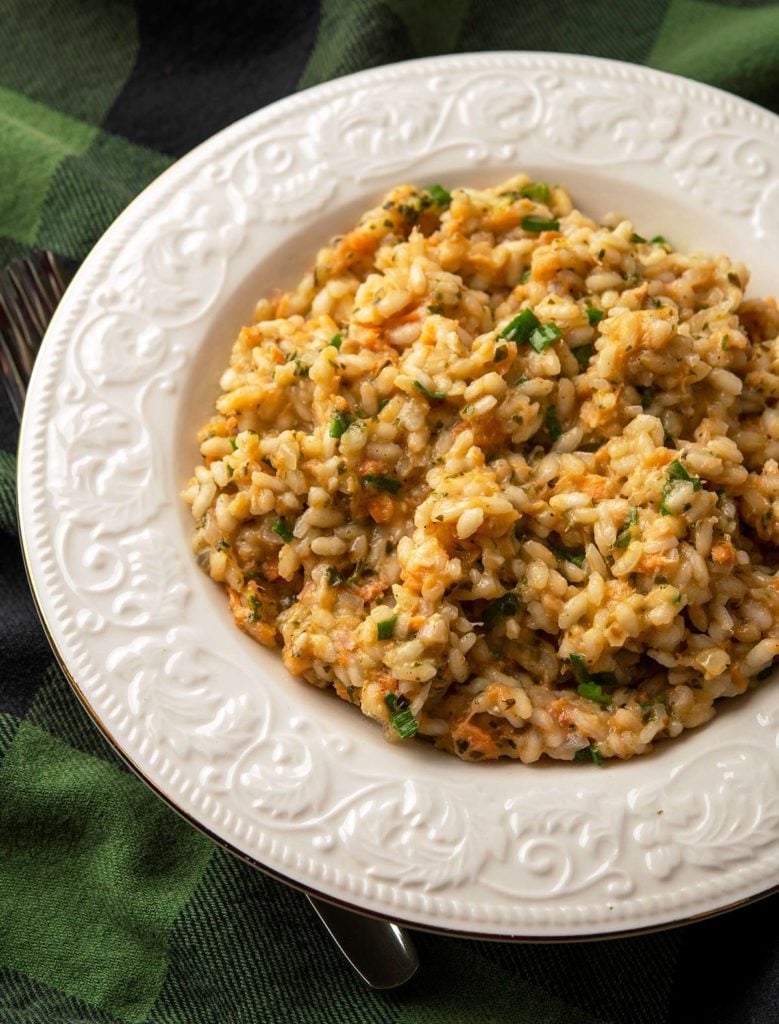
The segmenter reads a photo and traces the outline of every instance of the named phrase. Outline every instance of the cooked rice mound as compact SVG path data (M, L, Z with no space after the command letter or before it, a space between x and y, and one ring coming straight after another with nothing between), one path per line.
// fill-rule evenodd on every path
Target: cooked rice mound
M235 343L213 417L199 433L202 460L184 493L195 519L194 550L214 580L224 584L237 626L266 646L280 645L288 671L359 706L394 741L417 733L464 759L592 760L646 753L657 738L673 737L712 718L717 698L735 696L766 679L779 652L779 598L776 549L779 538L779 315L775 300L744 299L748 270L724 256L679 253L660 237L646 242L625 219L596 223L574 208L567 192L521 176L487 190L397 187L348 234L333 240L295 289L262 301Z

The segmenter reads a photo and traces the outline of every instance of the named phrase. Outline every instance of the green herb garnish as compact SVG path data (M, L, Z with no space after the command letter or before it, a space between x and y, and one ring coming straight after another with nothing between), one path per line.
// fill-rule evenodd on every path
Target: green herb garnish
M515 593L509 592L492 601L486 606L482 617L484 626L488 630L492 630L498 623L501 619L514 615L519 611L520 607L519 601Z
M369 474L362 478L364 483L380 491L395 494L400 489L401 483L397 478L379 474Z
M585 552L581 549L569 549L562 547L552 547L551 549L558 559L568 561L581 568L583 567L585 558Z
M547 408L544 419L546 429L552 441L558 440L562 434L562 429L555 406L551 406Z
M527 268L520 276L519 283L525 284L529 281L531 274L531 268Z
M232 451L234 452L237 450L238 444L236 438L237 437L231 436L229 439Z
M668 496L674 488L674 484L678 481L688 482L692 484L694 491L698 491L702 488L702 483L699 477L690 475L680 461L676 458L668 467L668 480L663 488L661 500L661 514L666 515L672 514L665 503Z
M555 324L547 323L535 329L531 334L528 340L530 345L539 353L543 351L547 348L556 340L562 336L562 331Z
M334 566L328 566L326 570L326 576L327 584L332 587L337 586L344 582L343 577Z
M352 416L349 413L336 410L333 414L330 425L329 432L329 436L335 438L340 438L346 432L353 420Z
M414 379L413 386L429 399L439 401L446 398L446 392L439 392L431 391L424 386L420 381Z
M397 615L396 615L381 621L377 622L377 639L381 641L389 640L393 637L395 625L397 621Z
M628 546L632 538L632 526L636 525L638 520L638 509L633 507L626 522L616 535L615 547L621 549Z
M586 311L587 318L590 325L593 326L600 322L605 315L605 312L594 307L587 306Z
M580 683L577 688L577 693L581 696L598 704L606 705L611 703L611 697L603 692L602 687L598 684L590 681L588 682Z
M278 519L272 528L273 532L277 534L285 543L290 543L293 539L293 534L288 525L284 519Z
M660 244L662 245L669 244L664 236L660 235L657 235L650 240L652 244Z
M591 673L588 668L586 660L583 655L577 653L573 653L569 656L569 660L574 676L579 684L596 683L599 685L617 685L618 681L615 674L611 672L603 672Z
M428 313L433 314L443 314L444 310L444 305L440 303L434 304L427 307Z
M527 215L522 218L520 223L522 230L532 233L538 233L546 231L559 231L559 220L552 218L545 218L533 215Z
M435 205L444 208L448 207L451 203L452 197L449 191L439 184L433 184L426 187L425 190L432 200Z
M582 370L586 368L592 355L594 350L592 345L588 344L587 345L579 346L571 350L579 365Z
M631 242L637 244L646 242L646 239L640 235L634 232L631 236Z
M415 735L418 731L418 724L410 709L408 700L402 696L397 696L393 693L386 693L384 700L390 714L390 722L402 740Z
M600 767L605 762L597 747L590 743L586 748L576 751L574 758L577 761L585 761L590 760Z
M341 333L336 333L331 339L328 344L333 347L337 350L340 350L342 343L343 339Z
M255 595L251 594L247 598L247 603L250 612L249 617L249 621L254 622L258 621L260 617L261 607L261 603Z
M534 330L541 326L540 322L531 309L524 309L501 330L498 337L514 341L520 344L527 341Z
M527 198L539 203L548 204L550 197L550 190L548 185L544 182L532 182L525 186L520 191L520 197Z

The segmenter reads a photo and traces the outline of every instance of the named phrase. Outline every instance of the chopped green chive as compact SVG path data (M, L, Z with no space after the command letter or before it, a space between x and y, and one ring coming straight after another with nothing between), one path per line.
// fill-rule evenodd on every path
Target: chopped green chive
M636 525L638 520L638 509L633 507L626 522L616 535L615 547L621 549L628 546L632 538L632 526Z
M337 410L333 413L330 425L329 432L329 436L335 438L340 438L346 432L353 420L352 416L348 413Z
M397 616L395 615L387 619L377 622L377 639L381 641L389 640L393 637L395 625L397 621Z
M674 484L678 481L688 482L692 484L694 491L698 491L702 488L702 483L699 477L690 475L679 460L675 459L668 467L668 480L663 488L661 500L661 514L666 515L672 514L668 508L666 502L668 496L674 488Z
M407 699L402 696L397 696L393 693L386 693L384 700L390 714L390 721L393 727L402 739L410 738L418 732L418 724L411 711Z
M337 333L330 339L329 345L333 347L340 351L343 339L341 333Z
M591 306L587 306L586 311L588 322L592 327L601 321L605 315L605 312L596 308Z
M362 559L357 562L351 575L346 580L347 585L357 582L365 574L366 568L366 563L364 559Z
M668 243L665 237L661 235L657 235L650 240L652 244L659 244L664 245Z
M548 185L544 182L532 182L525 186L520 191L520 197L527 198L539 203L548 204L550 197L550 190Z
M531 269L527 268L520 276L519 283L525 284L529 281L531 274Z
M414 379L413 383L414 387L429 399L439 401L446 398L446 392L439 392L431 391L424 386L420 381Z
M233 435L229 439L232 451L234 452L237 450L238 444L236 439Z
M562 429L555 406L549 406L546 411L544 421L547 432L553 441L557 441L562 436Z
M451 203L452 197L449 191L439 184L433 184L426 187L425 190L437 206L444 208L448 207Z
M617 685L618 681L615 674L611 672L604 672L590 673L584 656L577 653L573 653L569 656L569 660L574 676L579 684L595 683L599 685Z
M631 242L635 244L644 243L646 242L646 239L640 235L634 232L631 236Z
M545 218L533 215L527 215L520 220L522 230L532 233L538 233L546 231L559 231L559 220L552 218Z
M530 309L524 309L502 329L498 336L499 338L503 338L520 343L526 342L534 330L542 325L535 315Z
M539 353L543 351L547 348L556 340L562 336L562 331L555 324L547 323L535 329L531 334L528 340L530 345Z
M581 696L596 703L605 705L611 703L611 699L609 695L605 694L599 684L591 682L580 683L577 687L577 693Z
M558 559L571 562L580 568L584 566L585 552L581 549L567 549L563 547L552 547L552 551Z
M590 743L587 747L577 751L574 756L576 761L591 761L600 767L605 762L597 747Z
M395 494L400 489L401 483L397 478L378 474L369 474L363 477L363 482L367 485L384 492Z
M639 392L642 407L645 411L650 407L655 398L656 392L655 388L648 386L637 386L636 390Z
M487 630L492 630L498 623L500 619L514 615L518 612L520 607L518 599L515 593L509 592L490 602L485 609L482 617L484 625Z
M286 543L290 543L293 539L293 534L288 525L284 519L278 519L271 529Z
M328 566L326 570L326 578L328 586L334 587L339 585L344 582L342 575L332 566Z
M593 346L588 344L589 345L578 346L571 350L579 365L582 369L586 368L594 351Z

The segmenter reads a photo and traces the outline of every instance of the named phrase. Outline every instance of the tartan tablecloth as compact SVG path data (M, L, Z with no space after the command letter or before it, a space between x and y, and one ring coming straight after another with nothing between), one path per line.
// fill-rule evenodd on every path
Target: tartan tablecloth
M773 926L779 897L707 922L648 936L590 944L504 945L417 934L423 969L406 989L382 995L365 990L326 938L302 896L240 863L182 821L127 771L91 725L54 663L30 602L19 552L13 493L16 425L3 397L0 407L0 1024L332 1022L336 1024L532 1024L697 1022L763 1024L779 1021L779 947ZM0 0L0 265L41 244L77 263L126 204L175 158L234 119L297 89L361 68L426 54L485 49L563 50L632 60L704 80L779 110L779 5L699 0L559 0L554 4L537 0L228 0Z

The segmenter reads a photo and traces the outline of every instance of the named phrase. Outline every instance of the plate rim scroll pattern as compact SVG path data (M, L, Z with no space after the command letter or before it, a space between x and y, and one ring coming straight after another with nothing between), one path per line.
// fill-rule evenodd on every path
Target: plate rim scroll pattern
M253 262L291 245L324 208L379 194L395 181L448 179L447 166L471 178L545 164L575 190L577 175L629 181L700 215L704 209L732 232L747 230L763 259L779 250L779 117L727 94L682 78L619 62L561 54L497 52L432 58L377 68L318 86L262 109L211 138L163 173L116 221L89 255L51 324L31 385L21 436L19 507L25 558L42 619L67 674L97 724L153 788L185 816L235 852L296 884L355 907L429 928L495 937L572 938L647 929L706 915L767 892L779 884L779 690L767 685L713 724L644 758L600 771L590 766L473 766L411 747L385 746L377 730L363 746L361 724L335 729L332 709L318 716L320 693L302 699L258 653L257 678L246 678L247 640L238 633L218 655L207 643L208 580L199 578L182 542L172 437L195 353L218 328L222 301L250 278Z

